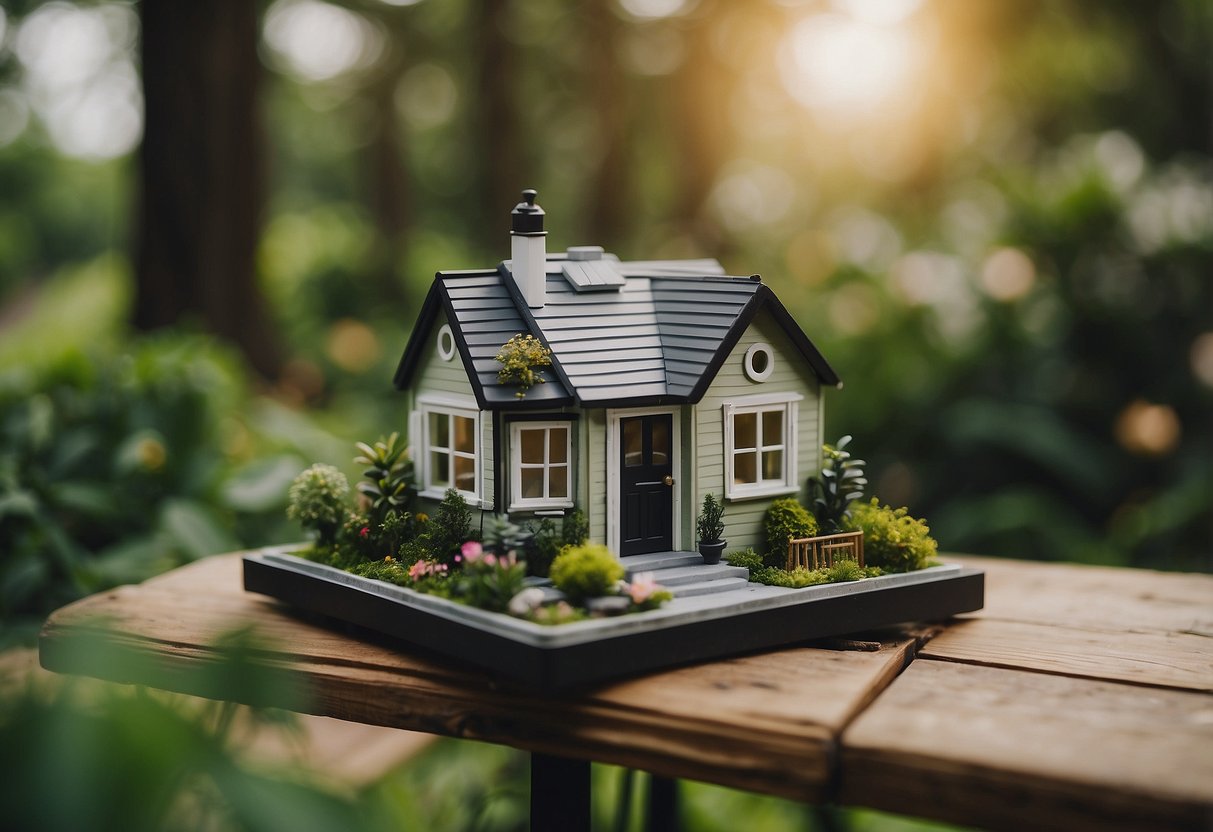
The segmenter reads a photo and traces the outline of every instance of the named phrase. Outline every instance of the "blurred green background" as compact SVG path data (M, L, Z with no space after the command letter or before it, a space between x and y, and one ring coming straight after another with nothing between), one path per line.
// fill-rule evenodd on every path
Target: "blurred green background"
M536 187L549 217L550 250L597 243L627 259L716 256L731 274L762 273L847 383L827 399L827 436L853 433L882 499L927 517L944 550L1166 569L1213 570L1213 4L1197 0L1145 4L1121 0L483 0L304 0L128 3L2 1L0 16L0 647L29 643L46 612L83 594L141 578L206 554L295 538L282 513L288 481L313 459L349 466L351 442L404 427L389 377L435 270L492 265L508 256L506 216L522 187ZM518 816L505 812L482 828L516 828Z

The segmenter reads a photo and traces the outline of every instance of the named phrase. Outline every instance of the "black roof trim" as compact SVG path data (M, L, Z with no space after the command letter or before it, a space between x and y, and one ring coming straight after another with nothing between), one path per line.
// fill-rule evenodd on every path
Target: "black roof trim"
M410 337L393 378L393 383L397 390L404 390L411 382L424 350L424 339L442 307L439 288L441 283L439 279L441 273L437 273L426 296L419 314L413 325Z
M558 407L574 404L574 398L568 395L535 399L513 397L509 400L500 402L490 401L475 369L470 350L443 280L447 276L473 276L496 277L501 276L498 269L476 269L472 270L442 271L437 273L424 302L393 380L396 388L402 390L411 384L425 350L425 341L440 311L444 312L448 320L456 323L451 329L465 374L473 391L479 410L531 410ZM515 306L523 311L527 308L512 280L507 277L503 281L511 291ZM522 317L532 335L543 340L529 314ZM566 391L570 388L566 378L560 377Z
M691 403L698 403L706 393L712 382L743 334L763 308L769 308L776 322L810 365L821 382L831 386L839 385L839 377L769 287L761 283L753 296L736 319L695 386L685 400Z
M497 270L514 303L517 310L531 332L552 354L552 369L561 383L571 396L570 403L580 404L580 398L551 346L543 334L511 273L503 261L499 265Z

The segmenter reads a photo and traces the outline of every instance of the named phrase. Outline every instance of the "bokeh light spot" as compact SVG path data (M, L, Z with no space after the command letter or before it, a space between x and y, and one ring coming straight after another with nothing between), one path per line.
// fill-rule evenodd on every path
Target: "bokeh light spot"
M982 265L979 279L981 287L989 296L998 301L1008 302L1021 298L1029 292L1035 283L1036 277L1036 269L1031 259L1021 250L1013 248L1001 248L991 254Z
M1162 456L1174 451L1178 445L1181 433L1179 418L1174 409L1168 405L1150 403L1138 398L1128 405L1118 416L1115 425L1115 434L1118 442L1131 453L1147 456Z
M1197 379L1207 386L1213 387L1213 332L1206 332L1197 336L1193 341L1190 351L1190 361L1193 372Z
M362 373L374 366L382 351L379 339L372 329L364 323L350 318L343 318L336 321L330 326L326 340L326 355L336 366L350 373Z
M364 17L354 12L320 0L278 0L267 11L263 30L266 43L284 62L288 70L304 81L326 81L371 64L378 58L383 49L382 36Z

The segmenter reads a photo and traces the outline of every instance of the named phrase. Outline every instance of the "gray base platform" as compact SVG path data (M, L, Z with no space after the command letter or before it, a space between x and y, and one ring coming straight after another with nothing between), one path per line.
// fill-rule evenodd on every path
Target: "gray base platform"
M551 690L580 686L655 669L918 620L937 620L983 607L984 573L948 564L917 572L793 590L746 583L724 592L680 596L656 611L549 626L481 610L295 557L285 547L267 549L244 557L244 589L270 596L297 607L399 638L425 651L469 663L505 679L531 688Z

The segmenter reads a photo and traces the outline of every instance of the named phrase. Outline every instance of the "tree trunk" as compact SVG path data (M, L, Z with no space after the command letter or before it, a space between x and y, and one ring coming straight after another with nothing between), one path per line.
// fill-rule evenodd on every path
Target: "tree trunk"
M146 129L139 154L140 184L137 227L135 326L150 330L192 319L239 346L257 372L270 379L281 366L278 344L256 283L255 257L264 200L262 142L258 111L257 4L241 0L213 0L204 4L185 0L145 0L140 6Z

